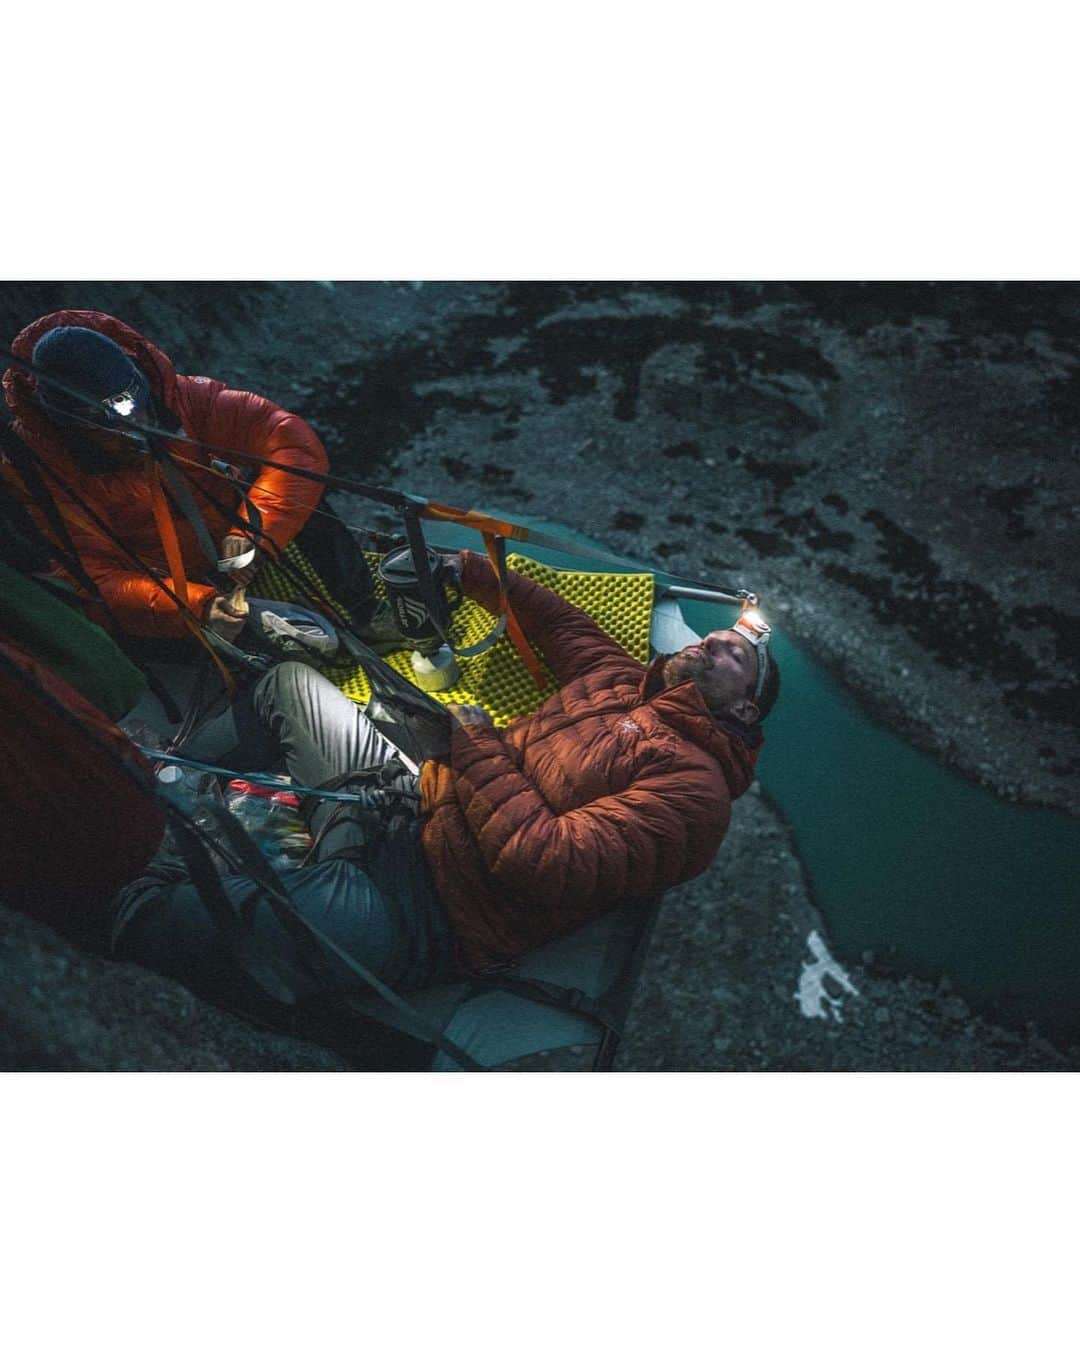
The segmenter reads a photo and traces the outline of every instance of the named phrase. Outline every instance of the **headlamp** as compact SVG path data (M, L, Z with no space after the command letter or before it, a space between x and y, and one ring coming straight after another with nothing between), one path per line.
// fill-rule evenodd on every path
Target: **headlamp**
M106 419L111 422L118 418L125 420L135 415L146 411L149 399L149 387L141 372L136 371L129 385L120 392L100 400L100 406L104 411Z
M743 610L732 628L753 645L756 653L758 669L756 682L753 696L755 700L760 696L768 669L769 661L767 647L772 629L765 621L756 603L756 597L744 599Z

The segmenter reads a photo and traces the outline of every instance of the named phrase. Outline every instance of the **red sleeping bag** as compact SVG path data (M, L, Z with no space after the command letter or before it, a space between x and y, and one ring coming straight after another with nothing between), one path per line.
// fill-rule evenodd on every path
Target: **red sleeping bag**
M0 642L0 900L45 921L69 935L96 944L102 935L106 902L118 890L141 873L160 844L165 824L163 809L150 795L151 767L120 729L73 687L16 646Z

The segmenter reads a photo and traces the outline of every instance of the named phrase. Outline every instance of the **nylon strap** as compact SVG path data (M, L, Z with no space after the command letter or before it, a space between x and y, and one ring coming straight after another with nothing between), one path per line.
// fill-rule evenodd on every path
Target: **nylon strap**
M498 641L504 631L508 632L521 659L540 690L546 685L546 677L510 606L508 587L509 581L505 558L505 540L495 531L483 535L485 546L499 583L499 608L495 625L480 642L464 648L456 648L447 636L448 618L445 596L441 594L430 569L426 546L419 517L428 513L409 508L404 513L406 532L412 555L421 597L441 638L457 656L468 657L477 655L491 647Z
M537 689L542 690L547 682L547 678L533 649L524 634L510 604L509 593L509 580L506 558L505 538L484 532L483 537L488 556L499 578L500 590L500 600L507 630L520 658L531 676Z
M427 547L417 513L407 509L404 513L405 530L417 576L417 585L430 618L441 639L455 654L463 657L476 655L495 645L504 630L505 623L497 624L481 641L466 648L459 648L454 645L449 635L450 618L446 599L431 570Z
M341 490L403 511L416 510L425 518L455 523L482 531L486 529L501 536L619 567L628 567L626 560L616 557L610 551L525 526L507 522L480 512L447 506L413 494L365 483L336 474L323 473L296 465L277 463L274 467L291 476ZM259 456L203 441L176 430L140 421L131 425L145 434L163 436L174 444L183 444L264 468L268 461ZM92 402L84 394L61 381L36 370L30 362L9 353L6 359L26 374L88 405ZM715 592L713 598L722 603L737 603L742 598L712 587ZM702 582L665 573L674 582L696 588L702 587Z
M210 857L207 847L193 818L188 815L188 803L181 802L179 796L159 787L159 793L179 821L174 837L186 864L190 880L224 940L232 947L246 972L271 999L287 1007L295 1006L297 999L287 980L281 977L272 962L258 956L253 947L249 931L238 911L230 904L219 874Z
M32 499L43 513L59 539L59 546L56 550L60 560L84 587L91 597L108 608L97 585L86 571L75 547L62 512L42 478L33 454L30 449L5 421L0 424L9 459Z
M373 805L370 795L295 784L291 781L280 781L272 775L260 772L239 772L141 745L137 747L149 759L232 780L237 779L281 792L340 802L356 802L367 805ZM377 791L388 795L411 799L415 798L416 794L381 784ZM359 776L358 771L341 777L352 778Z
M235 692L235 682L230 673L213 650L203 630L187 602L186 591L183 600L175 591L170 591L161 579L136 555L132 552L98 514L80 502L72 490L44 460L38 460L39 467L43 468L69 500L64 508L73 520L109 541L139 570L144 573L176 603L181 620L190 633L207 651L222 677L226 689L231 698ZM147 471L154 467L152 461L146 460ZM171 525L166 502L165 511Z
M159 577L136 555L132 552L98 514L85 505L49 464L27 445L21 442L21 447L27 451L35 473L42 469L68 499L63 507L57 505L48 488L42 480L41 487L50 497L56 510L66 512L71 519L92 534L97 534L118 549L136 569L144 573L174 599ZM94 591L98 589L91 580L89 584Z
M243 483L235 466L230 465L221 460L212 460L209 471L227 480L237 494L237 510L233 518L238 522L244 523L253 538L266 540L262 522L262 515L258 508L249 500ZM254 561L257 549L253 543L251 555L245 554L233 559L218 559L217 566L222 571L238 570Z
M219 551L211 536L201 513L182 474L166 453L151 442L152 452L167 485L170 494L190 524L209 566L216 570L219 560Z
M191 634L205 649L221 675L229 698L234 696L236 688L235 681L216 650L209 634L195 618L191 609L187 578L178 537L162 484L163 460L147 459L145 467L155 522L170 572L170 580L174 594L179 602L181 619ZM209 539L209 534L199 515L203 534ZM198 512L188 492L188 500L198 516ZM171 465L174 475L179 473Z
M333 972L328 967L321 948L329 952L393 1009L410 1034L437 1047L468 1070L483 1070L482 1066L426 1019L368 968L348 953L295 909L279 877L227 808L212 800L202 804L218 821L250 878L261 886L282 926L296 939L301 950L313 963L318 971L333 980ZM375 1020L385 1020L372 1011ZM389 1023L399 1029L398 1023Z
M466 657L476 656L492 647L499 640L506 628L505 614L500 613L493 628L479 642L463 648L455 647L448 634L449 624L449 613L445 596L431 572L427 548L417 512L408 509L404 514L406 535L411 551L421 597L441 638L457 656Z
M39 459L31 449L38 466L43 469L68 500L63 508L71 519L92 533L96 533L116 547L138 571L142 572L176 603L178 597L165 586L161 578L130 550L109 526L93 511L78 499L74 492L44 460ZM190 608L178 605L182 619L201 641L206 645L200 628Z
M170 583L173 591L183 606L190 607L187 578L175 525L164 494L159 463L147 459L145 467L145 474L149 488L154 519L170 573Z
M605 1003L576 988L572 988L533 978L506 974L472 975L469 982L477 988L477 996L490 990L500 990L541 1004L588 1017L608 1031L621 1037L621 1029L613 1013Z
M474 510L467 510L428 501L419 509L419 513L425 518L458 524L475 529L482 533L493 534L522 541L529 539L534 533L527 527L513 524Z

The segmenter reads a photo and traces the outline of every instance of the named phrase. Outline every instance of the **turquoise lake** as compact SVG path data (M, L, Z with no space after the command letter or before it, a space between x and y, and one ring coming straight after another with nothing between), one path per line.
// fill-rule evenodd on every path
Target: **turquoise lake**
M869 949L886 959L890 968L935 978L945 975L968 1001L1005 1022L1033 1022L1056 1039L1080 1041L1080 822L1052 810L1011 804L958 776L869 717L842 685L779 631L772 640L782 671L782 697L765 725L766 743L757 770L762 786L790 822L835 954L856 961ZM684 617L698 632L730 625L734 607L682 601ZM600 571L597 565L554 550L512 545L555 565ZM433 543L477 547L476 533L441 527L425 527ZM541 522L521 522L575 538L573 532ZM627 569L653 570L627 560Z

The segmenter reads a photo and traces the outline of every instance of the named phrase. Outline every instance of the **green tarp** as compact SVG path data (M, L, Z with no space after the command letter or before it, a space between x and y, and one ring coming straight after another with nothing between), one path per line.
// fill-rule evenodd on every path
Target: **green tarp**
M0 633L63 678L114 721L125 715L140 699L148 686L145 677L101 627L88 619L44 584L25 576L0 560Z

